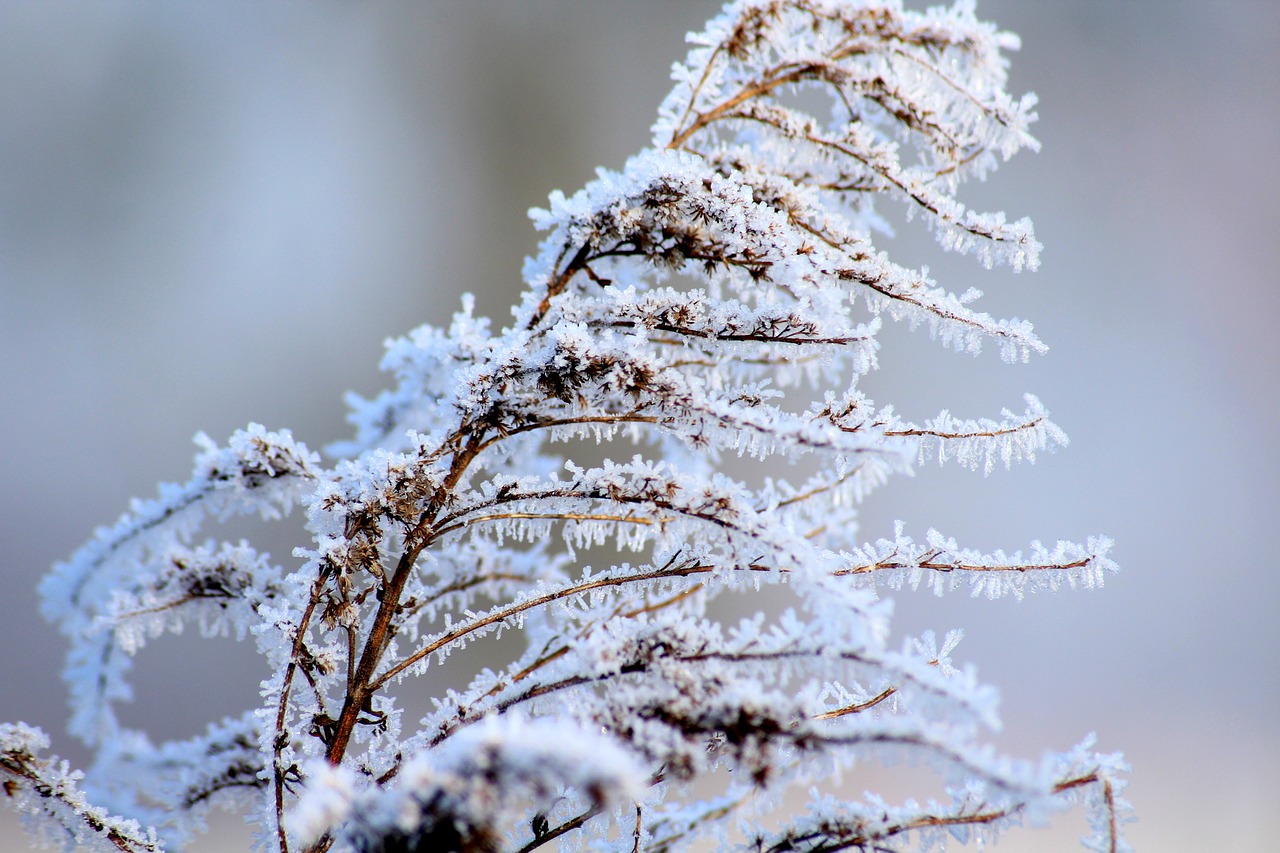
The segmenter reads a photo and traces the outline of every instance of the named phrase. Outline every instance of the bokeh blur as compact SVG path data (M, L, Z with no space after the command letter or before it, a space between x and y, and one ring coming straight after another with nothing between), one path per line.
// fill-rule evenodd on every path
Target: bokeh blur
M641 146L683 39L719 6L712 1L214 2L6 0L0 11L0 717L42 725L73 761L85 757L64 731L63 640L39 618L35 586L44 571L160 482L186 479L197 430L219 439L250 421L288 428L315 448L345 436L343 391L376 392L382 339L423 322L444 323L465 290L501 326L537 239L524 214L552 189L577 190L599 165L616 168ZM1034 219L1045 248L1042 271L1018 276L941 253L914 222L883 246L902 264L925 265L951 289L983 288L991 313L1030 317L1053 351L1025 366L952 355L919 335L889 334L872 390L912 417L989 415L1035 391L1074 441L1032 467L983 476L928 467L872 496L862 535L885 536L900 517L917 536L930 526L984 550L1107 533L1125 570L1101 590L997 601L898 595L899 630L966 628L958 654L1004 694L1003 748L1031 758L1097 731L1101 750L1124 750L1134 767L1129 795L1140 816L1129 838L1142 851L1273 851L1280 845L1280 618L1280 577L1269 538L1280 514L1280 156L1280 6L1271 0L981 0L978 13L1023 36L1010 89L1040 95L1039 155L1023 153L961 199ZM181 637L152 643L137 659L137 700L124 717L160 738L188 736L256 701L259 671L250 647ZM1069 850L1086 829L1079 811L1010 839L1010 850ZM197 850L246 850L249 834L229 817ZM0 852L29 849L8 812L0 813ZM871 782L849 777L852 794Z

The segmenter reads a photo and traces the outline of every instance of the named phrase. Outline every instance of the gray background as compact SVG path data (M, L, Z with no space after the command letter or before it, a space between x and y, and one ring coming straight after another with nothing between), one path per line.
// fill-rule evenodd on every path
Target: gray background
M185 480L197 429L219 439L251 420L290 429L315 447L346 435L342 391L376 392L382 338L447 318L465 289L501 324L537 238L523 215L553 188L576 191L598 165L617 167L642 144L684 35L717 8L714 2L168 3L0 3L0 718L44 725L62 754L83 756L63 732L62 639L35 615L38 577L160 480ZM955 290L983 287L991 312L1032 318L1053 352L1022 368L949 354L918 336L890 335L874 389L911 416L989 414L1036 391L1074 442L1031 468L982 476L930 468L875 495L862 533L874 539L902 517L918 535L931 525L982 549L1109 533L1125 571L1101 590L996 602L899 596L900 629L966 627L959 653L1005 696L1005 749L1032 757L1096 729L1102 749L1124 749L1135 766L1129 794L1141 817L1129 836L1140 851L1274 850L1280 823L1280 738L1274 720L1280 693L1275 555L1278 402L1280 70L1280 7L1272 2L983 2L979 14L1023 35L1010 88L1041 95L1040 155L1023 154L963 199L1033 218L1045 247L1041 273L1015 276L942 255L909 224L887 248L901 264L926 264ZM256 700L257 663L231 642L198 643L185 636L149 645L139 658L138 701L124 716L159 737L186 736ZM1018 833L1010 849L1070 850L1084 823L1073 811L1044 833ZM233 819L199 850L243 849L247 836ZM6 811L0 819L0 850L26 850ZM850 777L854 794L876 781Z

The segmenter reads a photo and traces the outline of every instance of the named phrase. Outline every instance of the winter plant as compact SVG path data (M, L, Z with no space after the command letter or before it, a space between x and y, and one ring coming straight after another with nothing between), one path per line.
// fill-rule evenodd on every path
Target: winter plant
M1082 745L1032 764L1002 757L982 741L997 724L995 693L951 661L958 634L890 646L885 589L972 590L992 597L1069 586L1097 587L1113 568L1106 539L982 555L930 530L918 541L899 528L871 543L857 537L858 504L887 478L929 458L985 470L1027 459L1066 440L1035 398L995 419L910 421L861 393L858 380L877 367L877 334L884 318L924 327L941 345L972 354L988 341L1011 363L1045 350L1026 321L996 319L876 250L870 236L887 228L873 204L883 198L924 219L945 248L1018 269L1035 269L1039 247L1029 222L965 208L955 190L1027 146L1034 99L1004 92L1010 35L975 19L971 3L914 13L893 0L733 2L698 35L654 124L652 147L532 217L546 235L524 272L526 288L509 325L495 334L466 298L447 331L424 326L387 346L394 388L353 406L354 440L331 450L331 466L289 434L252 425L218 447L203 437L191 479L135 506L47 577L43 608L70 639L71 730L97 752L84 775L45 755L47 736L24 724L0 726L5 801L26 815L38 841L133 853L181 847L215 804L247 812L264 849L280 851L531 851L536 849L801 851L941 849L950 841L991 843L1012 827L1084 801L1094 850L1123 850L1122 760ZM157 744L117 722L131 656L146 641L194 622L204 634L251 638L270 666L260 704L190 740ZM248 514L275 520L299 505L312 541L281 566L246 543L196 542L202 523ZM863 765L904 762L936 771L942 798L892 804L872 794L849 800ZM402 688L474 645L486 648L455 689L438 688L430 707L411 702ZM741 622L725 616L727 601L762 612Z

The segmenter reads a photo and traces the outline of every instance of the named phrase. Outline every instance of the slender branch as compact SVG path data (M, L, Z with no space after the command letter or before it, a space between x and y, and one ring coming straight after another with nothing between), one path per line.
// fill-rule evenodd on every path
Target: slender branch
M289 853L288 840L284 825L284 768L280 767L282 753L289 740L286 728L287 713L293 678L298 670L305 646L305 638L313 615L327 581L329 573L327 568L322 567L312 585L308 602L295 629L289 661L285 668L277 710L272 747L272 772L276 833L281 853Z
M979 430L963 432L951 432L913 426L909 428L896 430L886 430L885 435L899 437L931 437L947 440L971 438L994 438L1012 435L1033 430L1044 422L1044 417L1038 417L1032 420L1009 427L990 430Z
M518 853L529 853L582 826L593 818L602 813L603 809L598 806L594 806L557 826L549 829L519 848Z
M818 720L824 720L835 719L852 714L856 714L874 707L899 692L897 687L890 687L868 700L863 702L850 704L834 710L815 715L813 719Z
M686 567L668 568L622 576L606 576L598 577L502 607L496 608L485 615L469 621L465 625L442 635L378 676L370 682L370 689L376 690L398 675L439 650L474 632L505 621L530 610L558 601L587 593L595 590L615 588L625 585L711 572L713 567L699 565Z
M945 573L960 571L979 573L997 573L1001 572L1024 573L1046 571L1061 571L1088 566L1098 558L1091 555L1075 560L1056 563L987 565L970 563L951 563L931 560L915 561L898 561L892 559L849 567L832 572L832 576L844 576L899 569L912 569L916 568Z
M126 832L106 819L96 811L74 801L70 795L74 793L74 787L69 791L64 784L53 784L32 765L31 757L0 752L0 770L22 780L22 783L6 782L3 790L6 797L12 796L17 788L11 789L10 785L25 784L42 798L60 802L72 811L80 822L91 831L101 836L121 853L160 853L161 848L157 845Z

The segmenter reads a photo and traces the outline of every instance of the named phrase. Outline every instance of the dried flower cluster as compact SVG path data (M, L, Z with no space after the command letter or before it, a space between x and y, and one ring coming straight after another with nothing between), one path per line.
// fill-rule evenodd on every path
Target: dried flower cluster
M44 755L48 739L26 725L0 726L0 767L9 801L49 840L133 853L178 848L216 804L244 810L259 827L262 848L279 851L526 851L547 849L803 851L941 849L949 839L994 841L1010 827L1084 800L1095 850L1123 850L1122 760L1081 746L1031 765L996 755L981 740L997 723L994 692L950 662L958 634L891 647L883 587L969 588L990 595L1098 584L1113 567L1105 538L1012 554L971 552L932 530L919 542L898 529L873 544L857 538L857 504L889 476L929 457L987 471L1065 442L1036 398L996 419L910 422L862 395L858 380L876 367L881 318L922 325L945 346L972 353L989 341L1011 362L1044 350L1028 322L996 319L876 250L870 236L885 227L872 202L900 203L925 220L945 247L993 263L1034 270L1039 247L1029 222L966 209L955 190L1026 146L1034 99L1007 95L1004 51L1016 40L975 19L971 4L911 13L894 0L760 0L732 3L697 36L654 125L653 146L568 199L557 193L533 219L547 235L524 271L527 288L509 326L495 334L467 300L447 330L422 327L390 345L384 364L396 386L352 410L357 435L326 464L287 432L250 426L220 448L205 440L190 480L137 505L51 574L42 588L47 615L69 636L74 733L97 751L85 776ZM189 741L155 744L116 721L131 654L151 638L193 622L205 633L251 638L271 666L261 704ZM253 513L272 520L300 505L313 541L283 567L245 543L195 543L203 521ZM521 640L516 658L414 708L397 689L475 643L510 631ZM935 769L949 797L899 804L837 796L863 763L902 761ZM767 614L730 625L717 604L727 596L752 601ZM783 797L810 790L808 811L796 815ZM790 482L765 460L800 461Z

